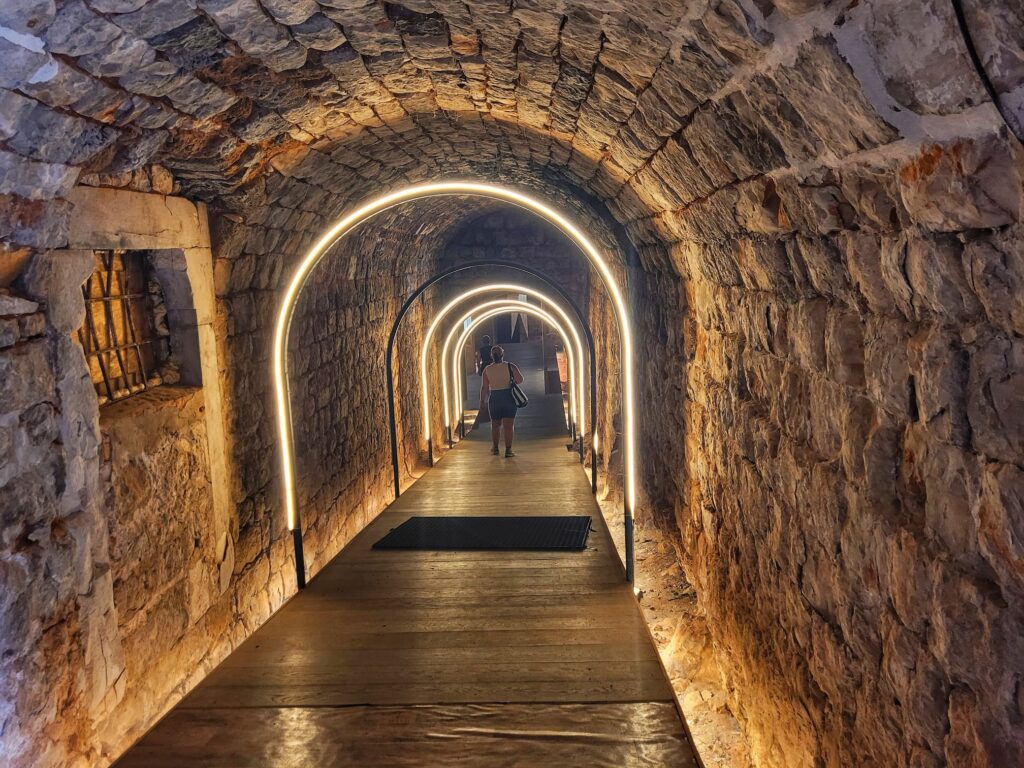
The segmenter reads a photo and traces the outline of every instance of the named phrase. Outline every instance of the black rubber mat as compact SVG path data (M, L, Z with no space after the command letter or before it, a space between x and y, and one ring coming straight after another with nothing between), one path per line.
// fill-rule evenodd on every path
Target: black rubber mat
M438 516L411 517L374 544L374 549L460 550L584 550L591 527L591 516L501 516L497 517L471 516L462 517Z

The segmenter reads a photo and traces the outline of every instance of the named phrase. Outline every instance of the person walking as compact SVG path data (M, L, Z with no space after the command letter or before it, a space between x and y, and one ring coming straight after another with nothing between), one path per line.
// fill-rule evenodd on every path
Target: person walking
M514 435L514 420L518 409L512 395L511 382L522 384L524 377L516 365L504 361L504 349L496 345L490 349L493 362L483 369L480 397L481 410L486 405L491 416L492 446L492 455L499 455L499 436L504 430L505 457L514 457L513 445Z
M477 349L476 356L476 371L477 375L482 375L484 369L493 362L491 353L492 345L492 341L490 335L484 335L482 339L482 345Z

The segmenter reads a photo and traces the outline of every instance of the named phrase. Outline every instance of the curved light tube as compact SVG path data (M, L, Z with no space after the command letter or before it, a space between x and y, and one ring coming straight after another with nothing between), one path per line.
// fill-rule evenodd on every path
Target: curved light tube
M464 406L461 394L461 387L458 387L458 365L460 354L470 334L481 323L495 316L511 311L518 311L539 317L547 322L561 337L566 348L568 360L570 383L569 391L570 401L570 416L573 409L572 385L582 377L582 360L574 354L568 342L569 336L561 325L547 312L533 305L523 302L513 300L474 319L463 332L455 346L452 357L452 370L453 392L460 414Z
M551 298L536 289L513 283L492 283L466 290L446 304L433 319L425 335L421 351L420 365L423 412L423 434L429 438L431 434L431 416L428 373L429 348L437 328L447 315L457 306L467 298L484 293L498 291L505 291L537 296L559 311L569 325L575 329L568 317ZM442 376L446 425L450 423L449 400L447 389L448 382L446 377ZM582 355L582 345L578 344L579 348ZM575 335L577 342L579 337Z
M569 413L581 436L585 429L585 420L584 409L585 391L582 379L582 369L584 358L582 344L574 326L564 311L556 305L552 304L552 308L556 310L568 327L575 345L575 359L580 376L570 375L571 384L569 388L570 408ZM500 299L476 306L462 317L459 322L453 326L446 339L442 349L442 369L454 336L466 321L471 321L476 313L500 304L520 306L525 303L516 300ZM444 381L445 417L447 427L453 426L448 406L449 401L448 394L447 379L443 377ZM568 353L572 356L573 351L568 342L570 337L566 335L562 326L556 323L551 323L562 336ZM458 374L452 373L453 394L461 390ZM543 294L534 291L541 299L546 299ZM457 345L456 351L463 348ZM530 308L534 305L525 304ZM487 317L494 317L492 313Z
M578 344L578 350L574 354L568 342L570 337L562 326L550 313L535 305L513 299L499 299L474 306L466 315L483 311L479 317L474 317L468 328L464 328L452 354L452 386L454 399L458 407L455 412L462 413L462 389L459 385L459 357L468 337L478 325L495 316L507 312L517 311L540 317L558 333L564 343L569 366L569 415L575 406L579 406L577 423L583 431L583 407L579 400L573 397L572 389L583 377L583 349ZM441 353L441 377L446 378L443 367L450 341L465 320L465 316L461 324L455 326L444 344L444 349Z
M435 318L425 335L421 355L421 381L424 409L424 427L426 434L430 435L430 405L427 372L427 360L430 342L437 327L454 307L465 299L478 294L499 290L520 293L537 297L554 310L570 330L571 337L576 347L577 359L582 367L584 359L583 345L574 323L558 303L546 294L536 289L521 285L502 283L493 283L467 290L447 304ZM570 399L576 403L576 415L575 420L582 434L584 424L583 405L585 401L585 384L580 376L579 381L573 380L576 385L576 394L570 393ZM442 384L446 427L451 425L451 414L449 407L448 378L442 375ZM454 326L445 341L442 352L442 372L450 342L458 326ZM470 318L472 312L463 315L462 322ZM488 304L479 306L475 311L479 311ZM510 298L496 301L512 302ZM565 344L568 348L568 336Z
M580 229L556 210L538 200L513 189L484 182L450 181L413 185L375 198L340 219L313 245L299 264L283 296L274 335L272 362L278 430L280 439L283 488L289 530L295 530L297 519L295 500L293 448L286 349L295 303L310 272L329 248L339 239L361 223L384 210L404 202L433 196L470 195L504 201L534 212L558 228L578 245L601 276L613 304L620 338L623 400L622 406L625 455L624 467L628 522L635 504L635 469L633 341L625 299L610 268L594 245Z

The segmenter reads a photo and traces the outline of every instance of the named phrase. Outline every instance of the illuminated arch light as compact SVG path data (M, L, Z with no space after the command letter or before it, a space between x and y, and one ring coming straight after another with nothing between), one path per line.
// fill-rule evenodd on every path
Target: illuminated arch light
M464 406L461 394L461 388L457 385L459 373L458 365L461 351L473 330L481 323L495 316L512 311L518 311L544 319L561 337L566 347L569 369L570 385L569 389L570 399L570 415L573 409L572 386L582 377L582 360L572 350L568 342L570 337L554 317L537 306L518 301L509 301L505 305L486 312L474 320L463 332L455 346L451 359L452 367L451 373L455 398L459 413L463 412ZM584 418L581 410L579 418Z
M460 355L469 336L476 327L492 317L512 311L517 311L538 317L549 323L562 338L565 344L569 361L570 391L570 400L572 389L581 373L582 359L573 353L568 342L569 336L566 331L551 314L536 306L521 301L511 300L500 301L488 302L488 305L497 305L473 320L469 326L463 330L453 351L451 359L451 373L455 400L458 404L458 412L462 413L464 409L461 393L461 389L458 385ZM485 305L481 305L473 311L482 311ZM570 412L573 405L570 401Z
M469 195L504 201L531 211L553 224L577 244L600 275L613 304L620 339L622 374L622 408L625 457L624 465L626 509L626 521L629 526L635 502L635 435L633 360L633 340L625 300L609 266L586 235L567 218L541 201L510 188L484 182L450 181L415 185L375 198L340 219L312 246L298 266L283 296L275 329L272 363L278 430L281 443L281 465L288 529L295 530L298 518L295 501L293 444L286 351L295 304L307 277L325 253L335 242L364 221L389 208L402 203L434 196Z
M424 435L431 435L431 423L428 372L428 362L429 348L436 330L439 325L450 312L467 298L489 292L506 291L535 296L543 301L561 317L570 329L572 338L577 350L577 357L581 366L584 359L582 342L576 330L576 325L555 300L538 289L511 283L492 283L467 290L452 300L436 315L424 337L420 360L421 388L424 407L423 423ZM576 394L570 398L576 401L577 409L576 425L584 424L583 407L585 400L585 386L581 376L579 382L573 380L576 385ZM451 426L451 412L449 408L450 399L448 389L448 378L442 375L442 384L445 420L446 426ZM442 353L442 371L447 354L448 346L457 326L454 326L452 331L446 339ZM463 318L463 322L470 317L471 313L467 313ZM511 301L509 298L500 301ZM568 347L568 336L565 343Z
M575 347L575 364L578 375L570 375L571 383L569 388L570 404L570 418L575 424L581 436L585 430L585 385L582 378L584 355L581 341L574 325L565 312L555 304L551 303L551 307L556 310L569 328ZM466 321L472 321L475 314L500 303L520 305L525 303L514 300L503 299L485 303L477 306L462 317L459 323L454 325L446 338L442 351L442 371L451 342L461 326L465 326ZM569 343L569 337L561 325L551 322L563 339L572 364L573 351ZM448 390L446 377L442 376L444 381L445 417L447 427L453 427L452 418L448 408ZM458 375L453 371L452 384L453 394L461 389ZM539 297L550 302L542 293L533 291ZM456 360L462 346L456 345ZM525 304L530 308L534 305ZM488 318L495 314L488 314Z
M420 366L423 409L423 434L429 438L431 434L431 418L428 373L429 348L438 326L450 312L467 298L489 292L502 291L524 293L537 296L553 307L559 307L552 299L536 289L513 283L491 283L467 290L447 303L436 315L428 327L421 350ZM442 385L444 397L445 417L446 424L450 423L449 400L446 377L442 376ZM562 315L568 320L568 316L558 308Z

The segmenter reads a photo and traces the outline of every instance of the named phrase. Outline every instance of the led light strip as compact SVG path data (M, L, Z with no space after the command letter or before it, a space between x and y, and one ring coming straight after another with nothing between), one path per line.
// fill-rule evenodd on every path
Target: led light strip
M573 386L581 376L581 363L568 344L569 336L559 322L546 311L522 301L508 300L488 303L474 308L474 312L481 311L488 305L497 305L472 321L470 325L464 329L455 346L451 359L451 374L455 401L458 406L457 411L461 414L464 408L459 383L459 359L463 348L471 332L482 323L495 316L508 312L515 311L539 317L549 323L562 338L566 346L567 356L569 360L570 393ZM572 403L570 403L570 413L572 410Z
M294 459L287 362L287 344L296 301L309 274L327 250L338 240L364 221L395 205L427 197L446 195L470 195L504 201L534 212L557 227L578 245L600 275L613 304L620 338L622 377L622 408L625 463L624 467L627 525L631 524L631 517L635 502L635 467L633 341L625 300L610 268L597 249L580 229L560 213L539 200L507 187L483 182L450 181L409 186L371 200L337 221L310 249L299 264L283 295L276 325L271 360L276 401L284 498L289 529L294 531L298 518L295 499Z
M427 363L429 348L434 331L452 309L467 298L483 293L495 291L508 291L537 297L558 314L570 330L572 339L576 347L577 359L581 367L585 359L582 342L576 330L576 326L567 314L551 297L536 289L521 285L498 283L481 286L468 290L450 302L437 316L425 336L421 356L421 380L424 408L424 427L426 434L430 435L430 401L428 395ZM571 398L575 403L575 421L582 434L584 421L585 385L581 376L572 380L576 388L575 395ZM447 377L442 376L442 386L446 427L452 425ZM479 306L463 316L460 323L464 323L476 311L480 311L499 302L509 303L512 299L500 299ZM442 372L451 341L459 326L458 323L447 336L442 351ZM569 337L565 337L567 348Z

